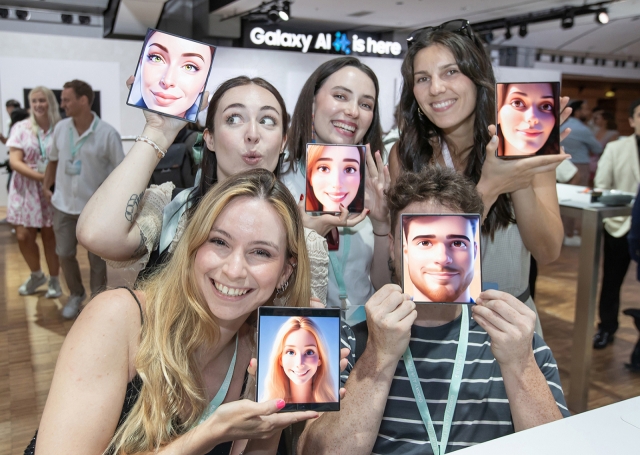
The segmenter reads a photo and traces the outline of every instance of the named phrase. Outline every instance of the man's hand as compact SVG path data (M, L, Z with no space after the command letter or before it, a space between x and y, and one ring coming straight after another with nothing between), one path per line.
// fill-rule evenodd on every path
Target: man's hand
M489 290L481 293L472 309L474 319L488 334L491 339L491 349L501 368L520 368L530 363L533 357L532 342L536 318L535 313L515 297L507 293L495 290Z
M372 349L378 359L383 365L387 363L396 363L406 350L410 340L411 327L417 316L414 303L410 295L404 294L398 285L387 284L374 294L366 304L365 309L367 314L368 340L366 350Z

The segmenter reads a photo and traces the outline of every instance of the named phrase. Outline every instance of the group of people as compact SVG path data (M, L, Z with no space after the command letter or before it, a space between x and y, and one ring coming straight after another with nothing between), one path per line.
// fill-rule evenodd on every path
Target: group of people
M208 102L199 182L194 188L180 189L169 183L146 188L151 174L185 122L145 111L146 126L125 158L112 133L89 109L91 99L75 85L65 86L62 103L70 119L38 123L37 109L25 127L36 166L39 138L49 159L43 176L32 169L32 180L43 181L41 199L45 204L53 182L53 228L65 278L79 306L84 298L82 283L66 277L76 239L92 253L92 293L100 291L101 257L114 266L145 265L135 288L101 291L83 309L62 346L39 429L26 452L39 454L180 452L185 454L316 453L428 453L441 454L569 416L554 358L545 342L528 286L530 255L543 265L557 259L564 238L555 186L555 168L569 156L563 153L506 161L495 156L500 142L495 125L495 78L487 51L466 20L457 20L413 32L402 66L403 87L398 112L399 140L389 152L389 166L383 165L378 82L375 72L354 57L338 57L320 65L304 84L288 127L285 101L273 85L261 78L236 77L221 84ZM263 305L300 307L325 306L346 310L364 305L366 321L341 327L341 410L320 415L316 411L277 412L285 406L284 396L255 402L255 349L256 309ZM484 289L472 304L417 304L402 288L402 214L479 214ZM307 143L367 145L358 170L364 159L365 205L359 214L342 204L316 217L305 211ZM559 111L562 122L571 114L563 97Z
M68 319L75 318L86 295L76 255L77 241L75 232L77 220L86 203L108 175L124 158L120 137L116 130L91 111L94 95L92 88L84 81L74 80L64 84L59 105L53 92L44 86L35 87L28 95L30 112L27 118L12 125L6 144L9 148L9 160L12 171L8 193L7 222L14 225L19 248L31 272L30 276L19 288L20 295L32 295L42 286L48 283L46 298L56 298L62 295L58 270L62 269L70 294L61 315ZM92 297L106 288L106 262L89 251L91 270L91 291ZM39 247L35 241L40 231L49 273L48 280L41 268ZM60 106L68 117L61 121Z

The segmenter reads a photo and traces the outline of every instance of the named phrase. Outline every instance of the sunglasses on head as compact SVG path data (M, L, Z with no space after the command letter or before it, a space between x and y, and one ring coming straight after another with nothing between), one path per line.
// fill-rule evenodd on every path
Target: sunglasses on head
M419 29L412 32L407 39L407 46L409 47L416 41L418 37L424 33L437 31L438 30L443 30L464 35L469 38L471 38L471 30L469 21L464 19L457 19L455 20L448 21L436 26L430 26Z

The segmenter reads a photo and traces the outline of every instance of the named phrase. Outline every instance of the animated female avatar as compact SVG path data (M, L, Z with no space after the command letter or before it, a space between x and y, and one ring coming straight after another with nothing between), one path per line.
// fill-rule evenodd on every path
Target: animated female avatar
M337 391L332 374L331 363L326 345L320 330L311 318L305 317L291 317L282 326L276 336L269 363L269 369L265 381L265 395L263 400L268 400L274 397L283 397L286 403L317 403L338 402Z
M510 84L498 84L497 90L498 96L498 135L502 136L499 143L498 156L527 156L555 154L559 153L559 133L557 125L557 84L547 83L512 83Z
M161 113L183 118L188 121L195 122L211 65L215 48L198 42L157 31L151 30L148 35L144 49L142 53L135 79L128 102L134 105Z
M364 147L352 146L318 145L309 145L307 161L307 198L306 207L307 211L320 212L331 212L340 213L340 205L347 207L350 212L362 212L364 208L364 173L362 167L364 159Z

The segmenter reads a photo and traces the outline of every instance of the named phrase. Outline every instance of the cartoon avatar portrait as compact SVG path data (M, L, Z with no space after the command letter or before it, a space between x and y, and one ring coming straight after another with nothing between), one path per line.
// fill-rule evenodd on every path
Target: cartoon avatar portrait
M437 303L473 303L481 291L479 232L479 215L403 214L402 218L403 252L403 291L413 296L416 303L432 302Z
M507 157L518 157L538 155L559 154L559 82L543 82L541 83L496 83L498 136L499 136L498 156Z
M209 75L215 51L215 47L155 30L150 29L146 37L127 104L158 112L162 114L181 118L195 123Z
M276 398L283 398L286 403L322 403L338 401L338 385L334 375L339 367L339 359L329 351L324 332L332 332L327 324L333 324L336 328L333 335L339 337L339 325L330 318L320 318L296 316L297 317L275 317L270 319L279 321L280 327L275 336L268 356L262 357L262 350L269 351L261 346L258 363L264 362L261 367L266 369L266 377L260 379L258 394L259 402ZM266 329L265 318L261 318L261 331Z
M364 211L365 159L365 146L353 145L335 145L307 144L307 154L306 211L314 212L339 213L341 205L347 208L349 212L358 213Z

